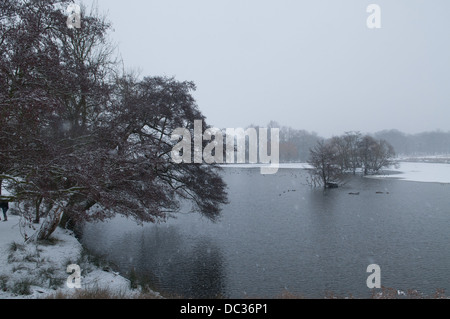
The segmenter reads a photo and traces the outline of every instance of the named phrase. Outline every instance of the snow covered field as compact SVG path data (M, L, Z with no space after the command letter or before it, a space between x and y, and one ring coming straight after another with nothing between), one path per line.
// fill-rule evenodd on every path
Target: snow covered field
M439 163L405 162L400 162L400 168L395 168L389 169L391 173L383 175L382 174L378 175L370 176L370 178L395 178L407 181L425 182L444 183L450 183L450 164Z
M224 168L255 168L268 167L271 165L269 164L222 164L218 166L220 166ZM278 164L272 164L274 165L278 165L279 168L286 168L303 169L312 168L310 167L312 166L307 163L282 163Z
M443 163L423 162L399 162L399 168L388 168L389 173L370 176L366 176L369 178L392 178L401 179L407 181L427 182L444 183L450 183L450 164ZM307 163L280 163L279 166L280 169L286 168L295 169L307 169L312 167ZM225 164L220 167L229 168L256 168L267 167L267 164ZM429 160L433 159L427 158Z

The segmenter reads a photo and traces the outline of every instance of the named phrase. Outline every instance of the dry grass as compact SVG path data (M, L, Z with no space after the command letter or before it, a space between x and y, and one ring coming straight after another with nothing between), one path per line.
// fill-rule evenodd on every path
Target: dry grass
M450 299L450 296L446 295L445 290L443 289L437 289L433 294L429 295L424 294L418 291L419 290L412 289L405 291L398 290L391 288L381 287L383 288L374 290L372 294L368 297L359 297L352 294L338 294L334 292L330 291L325 291L322 297L316 297L312 298L306 295L299 293L292 292L286 289L279 294L273 297L247 296L245 298L252 299L283 299L287 300L292 299Z
M58 292L46 298L49 299L108 299L162 299L158 296L150 293L138 293L131 295L124 292L113 292L107 289L103 288L95 288L86 290L82 289L76 290L72 293Z
M274 297L276 298L273 299L308 299L306 298L300 294L296 294L291 292L287 290L284 290L282 293Z
M68 293L58 292L46 298L49 299L162 299L185 299L185 297L178 295L164 295L164 297L159 296L149 293L138 293L131 295L121 292L112 292L107 289L101 288L95 288L88 290L77 290L73 293ZM369 299L450 299L450 296L446 296L444 289L438 289L431 295L425 295L416 290L409 290L405 292L390 288L383 287L375 291L374 291ZM281 299L286 300L293 299L312 299L301 294L293 293L287 290L285 290L273 298L250 298L253 299ZM313 298L316 299L361 299L350 294L348 295L341 295L331 292L325 292L323 298ZM213 299L227 299L225 296L219 296Z
M372 299L450 299L450 296L446 296L444 289L438 289L431 295L427 295L420 292L414 289L410 289L405 292L401 291L391 288L382 287L380 291L372 293Z
M340 295L329 291L325 292L323 299L450 299L450 296L447 296L444 289L437 289L433 294L429 295L424 294L416 290L412 289L406 291L406 292L390 288L383 287L373 292L370 298L360 298L356 297L351 294L345 295ZM290 292L286 290L286 291L275 297L275 299L310 299L302 295L295 294Z

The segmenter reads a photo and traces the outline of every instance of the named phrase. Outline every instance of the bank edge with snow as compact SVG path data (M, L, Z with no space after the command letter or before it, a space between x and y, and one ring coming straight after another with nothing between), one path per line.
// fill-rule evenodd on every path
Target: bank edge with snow
M67 272L67 265L79 263L81 270L81 290L92 291L104 289L114 295L130 298L134 298L140 294L140 289L130 289L130 280L111 270L105 270L89 262L82 254L83 248L81 244L76 238L73 232L58 227L49 241L25 243L20 228L20 216L10 215L7 222L0 221L0 299L33 299L50 298L58 294L70 297L80 291L75 288L68 288L67 280L71 274ZM151 291L146 293L158 298L162 298L158 293Z

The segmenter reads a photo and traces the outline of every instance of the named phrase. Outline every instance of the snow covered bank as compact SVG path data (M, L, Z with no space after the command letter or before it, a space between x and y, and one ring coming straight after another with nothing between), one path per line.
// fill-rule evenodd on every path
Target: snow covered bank
M269 164L221 164L220 167L225 168L255 168L268 167L271 165ZM281 169L285 168L294 169L307 169L312 167L307 163L281 163L277 166Z
M425 182L444 183L450 183L450 164L438 163L409 162L408 162L399 162L399 168L392 169L388 174L384 174L369 176L371 178L394 178L403 180L408 181Z
M450 154L445 154L447 155L433 155L413 156L407 156L403 155L398 157L398 160L402 162L414 162L435 163L441 163L450 164Z
M104 289L123 296L131 297L139 295L140 291L131 289L129 280L110 270L106 271L90 263L83 257L82 246L71 231L58 228L47 242L25 244L20 232L19 224L20 220L19 216L10 215L7 222L0 221L0 299L14 299L45 298L53 295L58 292L69 296L77 291L76 289L67 287L67 280L70 274L66 272L68 264L79 264L81 271L81 289L90 290ZM158 293L154 293L155 299L160 297Z
M389 168L388 173L370 176L366 176L369 178L394 178L409 181L425 182L444 183L450 183L450 164L439 162L411 162L412 158L407 161L401 161L398 168ZM307 163L280 163L278 168L282 169L284 168L291 169L309 169L312 167ZM265 164L224 164L220 167L227 168L260 168L269 165Z

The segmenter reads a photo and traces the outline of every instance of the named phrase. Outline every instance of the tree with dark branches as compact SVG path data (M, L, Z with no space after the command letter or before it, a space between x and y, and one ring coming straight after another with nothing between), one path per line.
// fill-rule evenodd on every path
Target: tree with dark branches
M342 183L345 179L345 175L349 173L355 174L358 169L365 175L376 174L383 168L396 165L394 148L385 140L377 140L368 135L363 136L359 133L349 132L342 136L335 136L325 141L323 140L317 142L316 146L310 150L310 156L308 163L312 166L310 183L314 186L320 185L324 187L335 187Z
M6 180L13 195L8 199L25 205L28 218L37 222L42 216L46 220L34 238L47 238L57 225L71 228L85 220L100 220L120 214L134 218L138 222L163 222L179 209L181 202L186 200L193 204L193 209L214 221L220 216L220 205L227 202L226 188L217 166L201 164L174 164L169 156L173 145L169 137L174 129L181 127L192 131L194 120L202 120L204 129L208 127L191 94L196 86L190 82L180 82L172 78L158 77L147 77L141 80L120 73L114 55L114 49L106 38L111 25L93 12L83 11L82 29L67 28L64 10L68 3L51 0L1 0L0 8L0 180Z
M316 146L310 150L310 156L308 163L312 166L311 175L311 181L313 185L320 185L326 188L332 187L340 181L342 177L342 170L340 166L338 160L339 158L335 146L329 141L320 140L322 141L317 142Z

